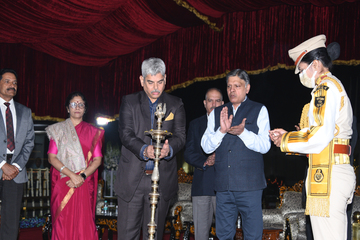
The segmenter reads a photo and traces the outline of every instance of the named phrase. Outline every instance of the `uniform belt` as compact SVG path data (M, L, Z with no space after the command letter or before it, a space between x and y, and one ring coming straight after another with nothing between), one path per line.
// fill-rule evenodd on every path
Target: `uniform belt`
M146 170L144 171L146 175L151 175L153 172L153 170Z
M12 158L13 154L7 154L6 159L7 163L10 163Z
M346 154L350 156L351 154L351 146L349 145L334 144L334 153L339 154Z

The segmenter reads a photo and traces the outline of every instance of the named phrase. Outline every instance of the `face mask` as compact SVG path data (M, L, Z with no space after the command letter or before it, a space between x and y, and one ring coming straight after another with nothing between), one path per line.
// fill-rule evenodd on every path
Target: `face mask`
M311 78L309 78L306 73L306 72L310 66L311 66L313 62L311 62L308 67L299 74L300 81L302 84L303 85L308 88L314 88L315 86L315 76L317 72L316 70Z

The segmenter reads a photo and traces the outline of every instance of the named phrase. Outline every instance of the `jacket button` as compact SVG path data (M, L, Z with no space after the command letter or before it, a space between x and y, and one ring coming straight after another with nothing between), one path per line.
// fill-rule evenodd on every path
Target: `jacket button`
M5 157L5 154L2 155Z
M231 153L231 150L229 150L229 153Z
M8 140L4 140L4 143L8 142L6 141Z

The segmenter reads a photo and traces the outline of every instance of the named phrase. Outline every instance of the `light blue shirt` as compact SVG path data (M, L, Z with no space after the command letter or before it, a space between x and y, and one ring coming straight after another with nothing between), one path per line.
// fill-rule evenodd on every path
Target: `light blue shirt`
M238 136L243 142L248 149L264 154L268 152L271 146L271 142L269 136L269 132L270 128L269 119L267 108L263 106L260 111L257 120L257 125L259 129L257 134L251 131L247 130L245 125L244 131ZM220 127L214 132L215 124L215 111L212 111L208 117L208 121L207 128L203 136L201 141L201 145L205 153L209 154L215 151L220 145L226 133L220 133ZM232 104L234 116L236 115L237 110L241 106L239 105L236 110Z

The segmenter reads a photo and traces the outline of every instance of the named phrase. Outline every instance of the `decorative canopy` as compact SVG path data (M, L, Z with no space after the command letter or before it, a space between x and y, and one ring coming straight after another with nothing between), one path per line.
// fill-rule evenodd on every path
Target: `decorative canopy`
M21 43L27 46L71 63L86 66L102 66L121 55L129 54L142 47L147 45L164 36L183 28L206 24L218 31L222 28L221 18L224 13L257 10L280 5L301 5L310 3L316 6L330 6L347 2L354 2L355 0L265 0L160 0L60 0L56 1L42 0L1 0L0 27L0 43Z

